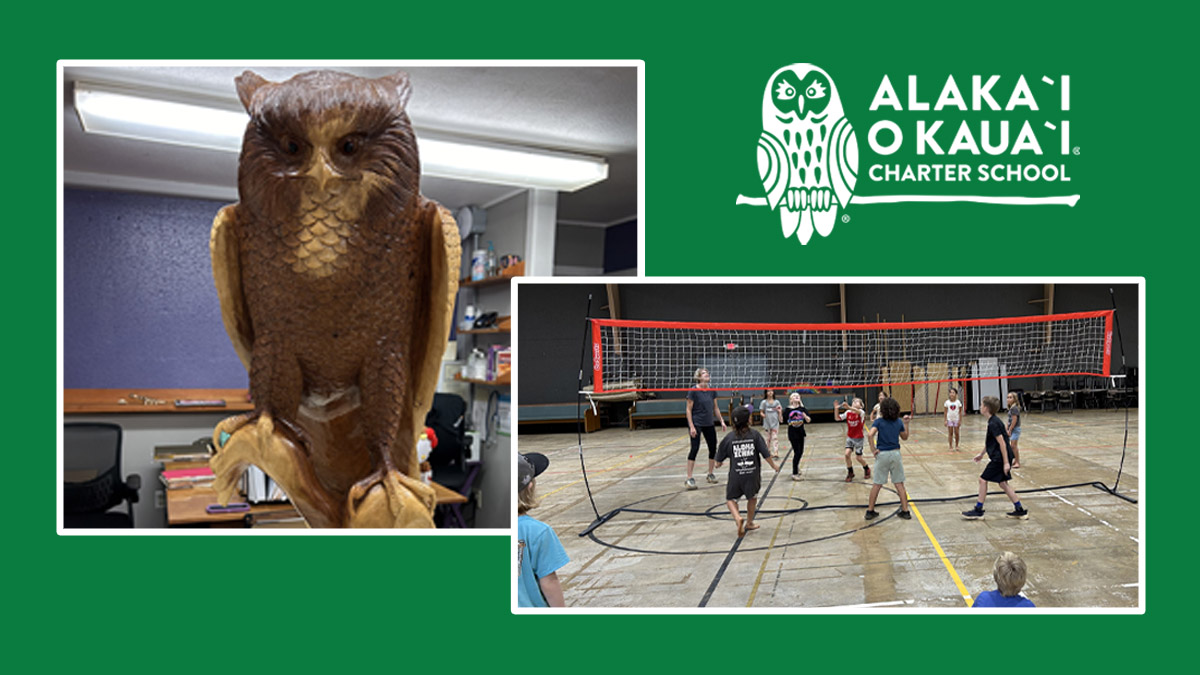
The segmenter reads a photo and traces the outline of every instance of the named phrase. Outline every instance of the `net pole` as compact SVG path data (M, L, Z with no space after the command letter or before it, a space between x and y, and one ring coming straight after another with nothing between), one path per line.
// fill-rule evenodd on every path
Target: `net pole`
M590 309L592 302L592 294L589 293L584 318L584 327L578 376L577 397L577 448L579 455L582 473L589 500L598 520L600 515L594 501L588 481L586 467L584 463L582 440L584 419L583 404L584 393L582 381L587 352L587 344L590 331Z
M1125 425L1121 457L1117 474L1113 488L1114 493L1119 489L1119 482L1123 473L1123 467L1125 462L1129 430L1129 404L1127 395L1125 399ZM1121 354L1122 374L1126 376L1125 384L1128 384L1125 353L1123 347L1123 340L1116 309L1115 293L1112 287L1110 287L1110 300L1112 304L1113 312L1113 322L1116 329L1119 349Z

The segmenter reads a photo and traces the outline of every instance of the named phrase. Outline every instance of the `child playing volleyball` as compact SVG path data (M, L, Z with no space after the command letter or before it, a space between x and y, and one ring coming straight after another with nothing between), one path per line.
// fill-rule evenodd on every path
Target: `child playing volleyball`
M550 526L527 515L528 511L537 506L536 485L535 478L548 467L549 459L538 453L518 454L518 551L517 555L518 603L519 607L565 607L561 584L556 571L570 561L554 530Z
M764 391L765 397L760 405L764 429L766 433L766 440L771 450L772 459L778 459L778 428L783 409L782 403L776 399L774 390L768 389Z
M870 420L868 420L872 423L881 416L881 403L889 396L885 391L881 390L878 395L877 402L871 411Z
M951 450L959 450L959 435L963 406L962 402L958 400L958 393L956 388L950 386L949 393L949 398L944 403L944 419L948 432L948 442Z
M731 460L726 492L727 506L737 525L739 539L747 532L760 528L754 521L757 504L757 493L761 486L761 464L760 457L765 459L777 473L780 468L769 455L767 444L759 433L749 428L750 408L739 406L732 411L731 418L734 428L721 442L716 457L718 468L727 459ZM738 501L743 496L747 498L748 507L747 516L744 524L739 512Z
M885 397L880 403L880 417L873 422L868 437L876 462L873 484L870 492L868 509L865 515L865 520L872 520L880 515L874 510L878 493L890 478L901 500L900 518L911 519L904 482L905 478L900 453L900 440L907 440L909 415L900 418L899 414L900 410L898 402L890 397Z
M1010 472L1012 455L1004 425L999 419L1000 402L998 398L989 396L982 400L981 412L988 417L985 450L974 457L974 461L980 462L985 453L989 456L989 462L979 478L979 494L977 503L973 509L961 513L966 519L980 519L985 513L983 508L988 489L988 481L997 483L1013 503L1014 511L1007 513L1008 517L1023 519L1028 518L1028 513L1022 506L1009 482L1011 478Z
M1008 421L1006 429L1009 439L1009 444L1013 456L1012 469L1020 468L1020 464L1018 442L1021 432L1021 409L1018 400L1018 395L1014 392L1007 393L1008 417Z
M803 454L806 436L805 424L812 421L808 414L799 393L795 392L789 396L789 406L785 412L785 418L788 424L788 436L793 452L791 480L796 481L800 480L799 467L800 461Z
M851 460L851 453L855 455L858 462L862 465L865 479L871 478L871 470L863 455L865 414L863 408L863 401L859 398L853 398L853 406L847 406L844 401L838 403L838 410L845 409L845 411L838 416L838 420L847 422L847 436L845 444L845 461L847 469L846 482L852 482L854 478L854 472Z

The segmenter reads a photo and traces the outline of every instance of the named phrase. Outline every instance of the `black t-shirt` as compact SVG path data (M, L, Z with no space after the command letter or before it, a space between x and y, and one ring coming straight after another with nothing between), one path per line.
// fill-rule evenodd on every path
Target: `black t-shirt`
M1000 445L996 439L997 436L1003 436L1005 444L1005 449L1011 462L1012 455L1008 444L1008 436L1004 424L997 415L992 415L988 422L986 443L985 447L990 461L1003 461Z
M783 418L789 428L789 434L795 434L801 436L806 436L804 415L807 415L807 408L802 405L798 407L789 407L785 409Z
M724 462L727 458L731 460L729 476L731 480L739 477L760 475L761 469L761 457L769 457L769 449L761 434L756 431L750 430L749 434L738 438L738 431L731 432L722 439L716 454L716 462Z

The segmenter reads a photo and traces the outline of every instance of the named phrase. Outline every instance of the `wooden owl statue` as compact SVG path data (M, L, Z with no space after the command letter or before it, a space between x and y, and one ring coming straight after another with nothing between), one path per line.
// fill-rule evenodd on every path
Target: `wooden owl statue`
M274 84L249 71L236 78L237 93L251 118L244 136L238 175L239 203L224 207L214 221L211 236L212 265L225 327L248 372L254 411L223 420L214 431L216 485L222 504L232 498L246 464L256 464L280 484L311 527L430 527L435 503L432 489L420 480L415 445L432 400L452 317L460 255L458 231L448 211L420 195L418 147L405 108L411 89L405 73L373 79L317 70Z

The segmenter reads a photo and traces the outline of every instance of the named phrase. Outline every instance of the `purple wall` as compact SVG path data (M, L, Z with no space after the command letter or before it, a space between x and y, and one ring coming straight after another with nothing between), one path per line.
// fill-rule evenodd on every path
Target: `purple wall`
M64 194L64 270L63 293L64 319L64 387L69 388L234 388L247 386L248 378L223 328L211 273L208 243L212 219L224 203L214 201L67 188Z

